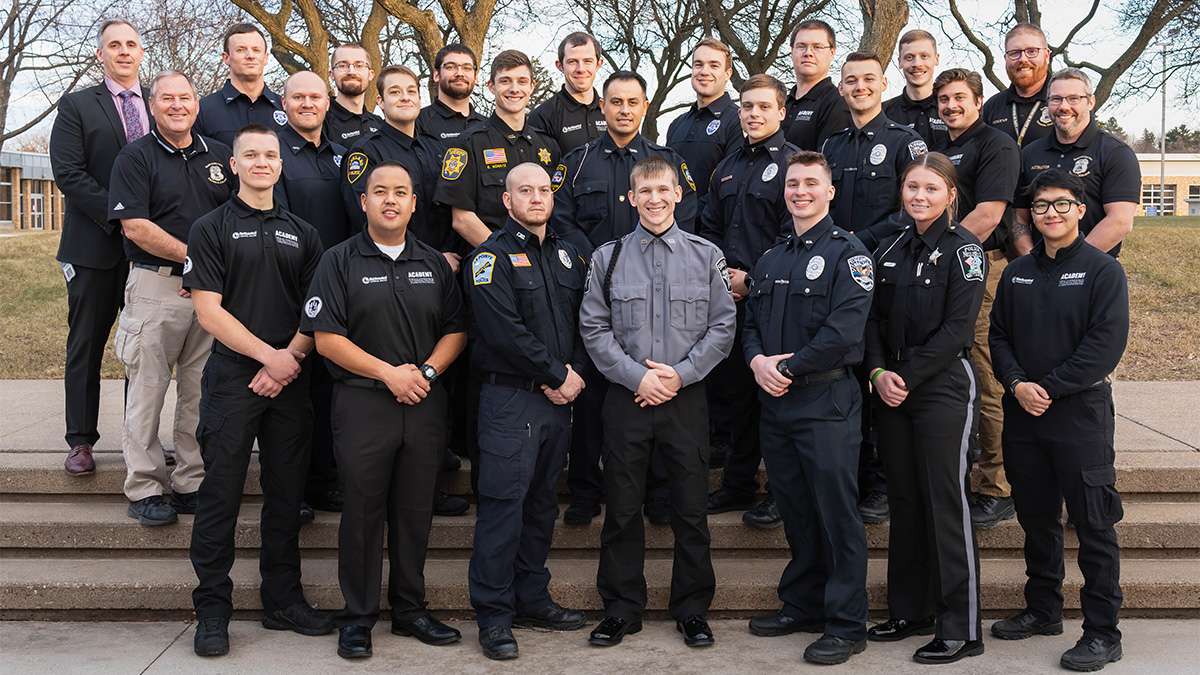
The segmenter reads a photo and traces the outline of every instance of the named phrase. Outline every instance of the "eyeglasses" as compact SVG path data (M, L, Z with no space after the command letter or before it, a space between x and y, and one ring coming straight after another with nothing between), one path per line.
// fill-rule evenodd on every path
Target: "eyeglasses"
M442 70L451 73L461 72L465 74L470 74L476 71L476 67L471 64L444 63L441 67Z
M803 43L794 45L793 50L802 53L811 53L815 54L831 48L831 46L827 44L808 44Z
M359 71L366 72L372 68L369 63L360 61L352 62L341 61L334 64L334 71Z
M1072 199L1059 199L1052 202L1041 200L1034 201L1031 205L1031 212L1037 215L1043 215L1047 213L1052 205L1056 213L1060 214L1066 214L1075 206L1083 203Z
M1029 59L1033 59L1039 56L1045 48L1030 47L1032 48L1017 49L1006 51L1004 56L1011 61L1016 61L1021 58L1022 55Z
M1046 99L1049 105L1057 106L1061 106L1064 102L1072 106L1074 106L1084 101L1089 100L1090 96L1088 95L1081 95L1059 96L1050 96Z

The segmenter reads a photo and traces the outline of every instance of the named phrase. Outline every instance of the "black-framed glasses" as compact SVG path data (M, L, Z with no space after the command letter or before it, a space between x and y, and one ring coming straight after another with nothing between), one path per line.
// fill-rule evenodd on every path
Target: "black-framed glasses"
M1005 53L1006 58L1011 61L1016 61L1021 58L1022 55L1031 60L1038 57L1045 48L1031 47L1029 48L1008 50Z
M1084 203L1073 199L1059 199L1052 202L1044 200L1040 200L1034 201L1031 205L1031 212L1037 215L1045 215L1052 206L1057 214L1066 214L1075 206L1080 205Z
M1056 95L1047 97L1047 104L1055 106L1061 106L1064 102L1071 106L1075 106L1090 99L1090 95L1076 95L1062 96Z

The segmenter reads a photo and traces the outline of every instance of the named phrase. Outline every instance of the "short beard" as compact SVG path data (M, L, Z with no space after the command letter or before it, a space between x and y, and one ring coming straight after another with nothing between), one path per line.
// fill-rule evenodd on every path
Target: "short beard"
M357 82L346 81L338 84L336 86L338 93L346 96L353 97L361 95L365 92L366 88L364 83L361 80ZM357 90L351 89L351 87L357 87Z
M450 89L450 81L442 81L438 83L439 93L456 100L462 100L469 99L471 95L471 91L469 88L464 92L461 93Z

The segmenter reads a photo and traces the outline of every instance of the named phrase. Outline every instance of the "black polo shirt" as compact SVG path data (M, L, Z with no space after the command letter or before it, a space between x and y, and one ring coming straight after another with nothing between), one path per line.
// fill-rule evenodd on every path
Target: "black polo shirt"
M957 167L957 199L955 209L956 216L961 219L971 212L980 202L1001 201L1011 206L1020 172L1020 151L1012 138L979 119L956 139L952 140L941 150ZM1001 249L1008 240L1008 230L1013 216L1012 209L1006 206L1005 213L997 227L983 243L984 251Z
M434 142L436 147L443 151L450 144L454 143L466 129L476 124L486 121L488 117L476 112L472 107L468 116L464 116L435 97L431 104L421 109L416 120L416 132L418 137L427 137Z
M245 94L237 90L228 79L223 87L200 100L199 114L192 130L231 146L237 132L249 124L258 124L279 132L288 122L280 96L264 86L262 93L255 101L251 101Z
M1054 125L1046 103L1049 84L1049 75L1046 80L1040 90L1031 97L1023 97L1017 94L1013 85L989 98L984 104L981 110L981 118L988 124L1003 131L1016 141L1022 149L1034 141L1054 134Z
M719 162L744 143L744 138L740 124L738 107L727 93L703 108L699 108L697 103L693 103L684 114L671 122L667 132L666 145L680 154L687 163L696 185L696 190L702 208L707 199L713 174Z
M606 134L570 152L551 174L551 183L556 195L551 224L558 235L567 239L588 259L596 247L632 232L638 221L636 210L628 199L630 173L636 161L649 157L660 157L678 169L678 180L682 188L683 200L675 206L675 220L683 231L695 232L697 212L695 186L686 162L678 153L667 147L650 142L640 133L624 147L618 148L610 134Z
M515 131L494 113L485 122L473 127L453 142L445 151L435 197L436 203L473 212L492 230L499 228L507 221L508 214L501 200L505 178L510 169L524 162L536 162L550 173L560 155L557 144L552 138L534 129L527 123L521 131Z
M383 254L365 229L357 235L328 250L321 259L304 304L300 330L310 335L318 331L342 335L368 353L394 366L404 364L420 365L428 359L438 341L447 334L465 332L467 319L459 286L443 255L411 235L407 237L404 250L396 261ZM343 369L331 360L325 361L334 379L351 384L378 388L384 386Z
M469 291L472 319L471 365L480 374L502 374L557 388L566 380L568 364L581 375L587 362L587 355L577 327L588 263L571 244L548 228L543 242L511 218L474 251L463 266L464 285Z
M295 214L316 228L326 249L350 237L352 230L341 200L341 165L347 150L344 146L331 142L323 135L320 145L316 146L303 138L290 125L279 133L282 163L282 175L275 188L275 195L281 206Z
M849 111L841 95L831 79L827 77L815 85L801 97L796 97L797 86L793 86L788 95L786 104L787 112L783 124L787 141L802 150L819 151L826 140L833 134L852 125Z
M887 225L888 217L900 209L899 188L900 175L909 162L929 151L926 142L912 129L894 122L881 112L861 128L850 126L829 138L822 150L830 165L836 193L830 207L835 225L857 234L870 251L884 235L877 229L886 226L890 232L895 226Z
M428 138L413 138L385 121L378 130L359 140L342 161L341 201L348 216L352 229L357 230L365 226L366 220L359 197L365 191L368 172L375 166L386 161L398 162L407 167L414 182L414 193L417 198L417 205L409 225L409 231L422 241L441 251L457 250L458 239L451 226L449 209L435 204L434 199L440 163L440 152Z
M787 171L787 159L799 149L784 140L784 134L781 130L765 140L735 148L732 153L718 164L713 175L713 185L700 217L699 234L716 244L724 253L730 267L749 272L763 253L791 231L792 222L783 194Z
M376 131L384 124L384 120L366 109L360 114L354 113L343 106L331 97L330 106L324 121L323 135L327 138L348 148L352 146L362 137Z
M909 97L905 88L900 95L883 103L883 113L892 121L907 126L917 132L931 149L937 149L945 146L949 139L948 127L938 114L937 94L916 101Z
M591 103L583 104L570 95L565 86L539 105L530 113L527 124L555 140L563 154L606 133L608 125L599 106L600 97L593 88L593 98Z
M191 145L184 149L177 149L159 138L156 131L151 130L148 134L126 145L116 158L110 180L108 196L108 218L119 229L121 219L148 219L181 242L187 243L194 221L228 200L236 190L235 178L229 168L230 150L228 146L193 132ZM157 266L170 266L179 275L184 264L153 256L126 238L124 244L127 259L132 261Z
M276 349L285 348L296 332L300 321L300 310L324 248L317 230L305 221L276 204L271 210L263 211L250 207L235 194L225 203L197 220L191 232L183 282L185 289L209 291L222 295L221 305L253 334ZM242 355L214 340L213 350L233 356Z
M1129 145L1100 129L1094 117L1080 137L1072 144L1061 144L1054 133L1025 147L1021 154L1021 172L1018 191L1014 203L1015 208L1029 209L1032 200L1025 190L1040 172L1053 167L1067 171L1084 182L1086 211L1078 226L1085 237L1098 222L1104 218L1104 204L1116 202L1139 203L1141 194L1141 172L1135 153ZM1108 251L1114 257L1120 253L1121 244ZM1041 236L1032 228L1035 242Z

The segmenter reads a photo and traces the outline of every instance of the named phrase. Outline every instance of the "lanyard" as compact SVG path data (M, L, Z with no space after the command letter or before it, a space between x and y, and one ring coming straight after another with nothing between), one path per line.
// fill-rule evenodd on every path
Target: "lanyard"
M1029 127L1034 116L1038 113L1042 101L1034 101L1032 108L1028 115L1025 119L1023 124L1018 130L1017 123L1017 105L1014 101L1012 105L1012 122L1014 130L1017 134L1016 139L1019 147L1022 146L1023 139Z

